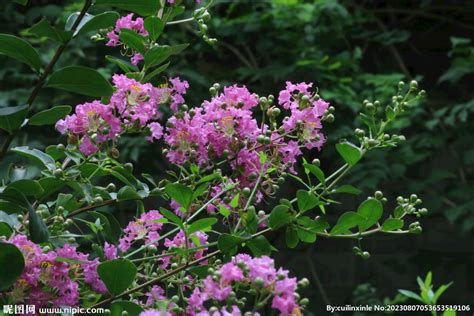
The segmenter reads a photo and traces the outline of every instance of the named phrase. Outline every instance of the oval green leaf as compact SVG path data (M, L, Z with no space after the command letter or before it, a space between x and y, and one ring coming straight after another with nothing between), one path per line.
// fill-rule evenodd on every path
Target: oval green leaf
M109 82L98 72L91 68L80 66L71 66L60 69L51 75L47 84L48 87L60 89L84 95L95 97L109 96L113 93L113 89Z
M33 48L31 44L24 40L15 36L7 34L0 34L0 53L27 64L39 73L41 66L41 62L40 57L37 51Z
M23 254L17 247L11 244L5 243L0 243L0 291L4 291L8 289L12 286L23 271L25 263Z
M50 109L45 110L37 113L30 118L28 122L30 125L34 125L38 126L55 124L58 120L62 119L71 112L71 106L65 105L57 106Z
M126 259L121 258L103 262L98 265L97 270L100 278L104 283L108 290L111 295L115 296L123 292L131 285L135 278L137 271L136 266L130 261Z

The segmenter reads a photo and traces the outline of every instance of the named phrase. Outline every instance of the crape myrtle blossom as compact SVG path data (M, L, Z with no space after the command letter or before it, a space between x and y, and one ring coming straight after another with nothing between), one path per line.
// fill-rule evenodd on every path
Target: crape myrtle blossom
M23 254L25 261L25 267L22 273L8 294L12 298L14 303L21 303L34 305L38 307L42 307L51 305L56 306L64 305L69 306L76 306L79 302L79 280L81 279L90 286L92 290L102 293L107 293L105 286L99 278L97 271L98 259L89 260L88 255L77 251L75 247L67 244L55 250L51 250L47 251L42 249L36 244L27 239L26 235L13 235L7 242L16 246Z
M291 115L284 120L283 127L287 133L297 128L300 133L301 139L305 147L309 149L316 148L320 149L323 144L325 139L320 130L322 128L321 119L330 105L315 94L312 94L310 90L313 84L302 83L294 84L287 81L285 90L280 91L278 101L281 106L286 109L291 111Z
M144 213L137 219L128 223L124 230L124 234L119 240L119 244L118 248L123 252L128 251L134 242L139 241L143 241L148 244L154 244L158 238L159 239L160 235L159 233L163 226L163 223L156 221L163 218L160 212L156 210L151 210Z
M171 162L180 165L190 161L205 169L212 169L226 161L231 169L230 177L238 181L240 189L254 186L258 173L266 174L260 184L267 189L257 191L257 203L263 197L263 193L272 194L276 176L286 172L295 173L294 165L298 157L303 154L302 149L321 149L326 137L321 133L321 121L330 105L311 92L312 84L287 82L285 90L279 93L278 103L281 108L266 103L267 99L250 92L246 87L236 85L225 87L221 93L216 95L210 100L204 101L201 106L179 112L168 120L167 128L164 134L164 139L169 148L166 155ZM280 126L275 118L282 109L289 112L289 116L285 117ZM256 117L261 117L258 109L264 112L269 119L259 123ZM262 153L268 158L262 165L261 158ZM271 174L267 172L270 168L277 171Z
M129 132L143 132L148 134L147 139L152 142L161 139L163 135L163 127L158 121L163 117L159 107L166 104L176 108L184 102L183 94L187 91L188 83L177 78L170 78L170 86L164 85L157 88L149 83L143 84L124 75L115 75L112 80L115 88L108 105L98 100L88 103L77 105L74 114L69 115L56 123L56 129L63 134L69 134L71 143L79 143L79 148L83 154L88 156L98 152L110 142L114 143L121 134Z
M238 289L239 291L252 290L264 297L271 296L272 308L279 311L280 315L301 315L300 307L297 302L298 295L296 293L298 283L296 278L289 277L287 270L275 268L273 259L266 256L255 258L245 254L239 254L229 262L224 264L212 274L208 276L204 279L201 287L195 287L188 299L187 315L243 315L242 311L234 304L231 309L222 308L221 313L214 314L213 309L219 311L220 305L209 308L207 302L218 303L224 306L228 305L229 300L234 300Z
M145 36L149 35L144 26L144 22L143 18L139 17L134 19L134 15L131 13L126 16L122 17L118 19L115 26L113 30L107 33L108 41L105 45L115 47L123 45L123 44L120 40L120 33L122 29L127 29L135 31L140 35ZM131 63L136 66L140 61L144 59L140 53L134 52L131 58Z

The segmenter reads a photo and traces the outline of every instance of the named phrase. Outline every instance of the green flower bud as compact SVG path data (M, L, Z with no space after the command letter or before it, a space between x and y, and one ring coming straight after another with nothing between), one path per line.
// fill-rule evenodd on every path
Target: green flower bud
M355 128L355 132L356 136L360 138L365 136L365 131L361 129L357 128L356 130Z
M319 167L320 165L320 160L318 159L313 159L312 162L312 164Z
M333 123L335 119L334 115L332 114L328 114L325 118L324 120L328 122L329 123Z
M370 257L370 253L367 251L365 251L361 253L361 257L364 259L369 259Z
M156 246L152 244L153 245L148 245L147 248L148 252L150 252L152 254L156 253L158 250Z
M180 110L183 111L188 111L189 109L189 107L185 104L181 104L179 107Z
M414 80L413 79L410 83L410 89L413 90L417 90L418 88L418 82Z
M61 177L63 174L63 170L61 168L57 168L53 173L54 176L57 177Z
M251 189L249 187L245 187L242 189L242 193L245 197L249 197L251 193Z
M116 187L114 183L109 183L106 188L107 191L110 192L114 192L116 191Z
M307 298L302 298L299 302L300 305L303 306L307 305L309 303L309 299Z
M258 143L263 144L265 141L265 136L263 135L258 135L257 140Z
M374 195L376 199L380 199L379 200L383 197L383 193L380 191L376 191Z
M272 116L273 117L277 117L281 114L281 110L278 108L273 108L271 112Z
M404 88L405 84L403 81L400 81L398 84L398 89L401 90Z

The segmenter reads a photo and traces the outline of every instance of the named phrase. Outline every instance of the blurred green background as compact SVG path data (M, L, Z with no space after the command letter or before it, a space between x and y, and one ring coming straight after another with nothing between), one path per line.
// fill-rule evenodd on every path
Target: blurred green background
M209 25L209 35L218 39L216 46L210 46L197 37L195 25L189 24L169 27L162 42L174 43L190 42L190 47L175 59L165 75L180 77L189 81L191 87L186 100L190 106L210 97L207 89L215 82L223 84L239 83L262 95L278 94L287 80L313 82L320 89L320 95L336 108L336 121L323 129L329 140L321 152L305 152L306 159L320 158L323 170L329 173L341 164L333 146L340 138L352 138L353 129L362 124L356 119L364 99L380 101L387 104L399 81L417 79L428 96L425 102L407 113L396 127L408 140L401 148L372 152L348 175L348 182L363 190L365 194L350 198L342 197L340 208L329 210L335 220L342 210L352 210L368 195L379 189L393 202L398 195L418 194L430 212L428 217L421 220L424 231L421 235L397 236L376 236L366 239L361 246L373 255L366 261L353 255L351 250L356 242L349 240L320 240L310 247L300 245L296 250L281 250L276 255L278 262L300 277L308 277L313 285L305 294L311 301L309 314L325 310L325 304L372 303L394 296L399 288L416 289L415 276L434 271L434 285L454 281L454 285L444 295L442 303L465 304L474 303L474 188L473 184L474 164L474 80L474 1L339 1L259 0L253 1L215 1L211 11L213 17ZM70 13L81 9L81 1L61 1L32 0L24 7L9 1L0 2L0 32L21 35L29 39L41 51L44 64L51 59L57 44L33 36L26 30L44 16L59 25L64 24ZM120 56L120 52L83 36L74 40L56 67L74 64L96 68L108 77L120 70L105 61L104 55ZM35 79L27 68L0 55L0 106L11 106L25 103ZM121 160L135 162L138 170L158 175L171 166L162 158L160 146L151 146L142 138L127 137L121 141ZM29 127L18 134L13 146L26 144L40 148L65 140L51 128ZM34 111L62 104L74 105L86 101L85 97L44 88L34 106ZM0 164L2 177L10 163L22 164L17 157L10 155ZM293 182L282 188L281 196L292 196L298 187ZM284 249L282 238L276 234L270 239ZM129 217L126 209L121 209L122 220Z

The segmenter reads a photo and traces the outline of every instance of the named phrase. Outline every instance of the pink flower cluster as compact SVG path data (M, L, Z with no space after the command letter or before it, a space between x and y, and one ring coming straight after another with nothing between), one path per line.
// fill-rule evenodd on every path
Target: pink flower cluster
M321 120L327 109L329 104L310 92L311 84L302 83L294 84L287 82L286 89L279 93L279 105L290 112L289 116L284 118L282 125L278 126L277 121L274 116L269 126L264 122L257 122L254 110L259 107L260 101L259 96L250 92L246 87L234 86L225 87L222 93L214 97L209 101L204 101L202 105L187 111L182 111L169 119L164 138L169 148L167 156L170 161L176 164L182 164L188 161L194 162L203 167L213 168L215 163L220 163L227 161L233 173L230 177L239 182L241 188L246 186L251 187L255 182L255 176L251 176L265 171L271 167L275 168L274 176L284 172L294 172L293 168L298 156L302 155L302 148L312 149L316 148L320 149L325 140L324 136L320 131L322 127ZM261 110L273 114L281 111L279 107L265 105ZM269 158L263 167L259 157L262 152ZM273 181L269 180L265 183L270 188ZM260 200L263 192L259 190L257 196Z
M131 247L134 242L139 241L144 241L148 244L155 244L160 236L159 232L162 228L163 224L162 222L157 222L157 220L164 218L159 211L155 210L151 210L144 213L139 218L134 221L129 222L129 223L124 230L124 236L120 238L118 247L122 252L126 252Z
M110 46L116 47L124 44L120 41L120 33L122 29L127 29L135 31L140 35L144 36L148 36L148 33L144 27L144 21L142 17L138 17L134 20L134 15L131 13L126 16L122 17L117 20L114 30L107 33L107 36L109 40L105 45ZM144 59L140 53L134 52L130 62L134 65L137 65L140 61Z
M279 103L282 107L291 111L290 117L286 118L283 123L283 127L287 133L299 127L299 130L302 141L306 148L311 149L316 147L320 149L325 140L324 136L319 132L322 126L320 121L330 104L311 93L312 83L302 83L294 84L290 82L286 82L286 89L281 91L278 99Z
M26 236L22 235L15 235L6 241L14 245L23 253L25 260L25 266L24 270L9 294L14 302L29 304L40 307L47 306L58 306L62 305L71 306L77 306L79 299L79 285L78 280L83 279L85 283L90 285L93 290L103 293L107 293L105 286L99 278L97 271L98 259L89 260L88 255L77 251L75 247L67 244L53 251L43 252L41 248L36 244L28 240Z
M176 108L184 102L183 94L187 91L188 83L177 78L170 79L171 87L165 86L157 88L148 83L143 84L133 79L128 78L124 75L117 75L112 76L115 90L107 105L98 100L88 103L77 105L74 114L70 115L56 123L56 128L63 134L67 133L77 139L80 143L79 147L82 153L89 155L98 152L102 144L106 144L110 141L115 141L124 132L139 132L143 130L149 132L148 141L159 140L163 134L163 128L158 121L162 115L158 108L163 104L170 104L171 107Z
M189 305L187 311L188 315L210 315L208 312L209 309L204 306L206 302L223 302L225 307L225 302L232 292L237 293L237 289L242 290L245 288L251 289L261 294L261 297L272 296L272 307L278 310L281 315L288 315L301 314L299 305L297 303L297 279L288 277L288 271L281 268L277 270L274 265L274 261L270 257L264 256L257 258L253 258L245 254L239 254L230 262L225 264L213 275L209 275L204 279L202 288L196 287L189 298ZM230 312L224 307L221 312L215 315L241 315L242 313L237 306L233 306Z

